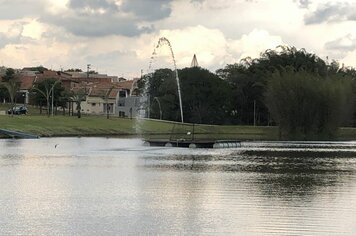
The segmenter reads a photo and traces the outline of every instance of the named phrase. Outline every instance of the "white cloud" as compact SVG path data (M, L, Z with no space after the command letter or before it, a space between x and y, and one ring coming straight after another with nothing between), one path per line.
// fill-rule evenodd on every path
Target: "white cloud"
M178 67L182 68L190 65L193 54L197 54L199 65L214 70L222 67L228 63L234 63L247 56L258 57L261 52L282 44L287 44L313 52L324 58L328 56L356 67L355 54L352 50L356 32L356 21L341 20L331 22L326 21L321 24L305 25L304 18L317 11L325 1L291 0L255 0L251 1L241 0L219 0L215 1L205 0L145 0L145 8L136 7L144 0L102 0L98 1L68 0L61 1L53 0L13 0L2 2L0 9L0 57L8 66L19 67L41 64L55 69L77 67L84 69L87 63L93 64L93 67L107 73L128 76L139 75L141 69L146 70L154 47L160 37L167 37L171 42L176 56ZM73 4L89 6L101 3L101 11L89 13L80 8L74 8ZM162 49L156 66L170 65L167 49ZM141 15L153 2L158 10ZM341 4L344 0L336 0ZM93 14L98 18L93 20ZM9 12L15 12L12 16Z
M238 54L240 59L248 57L255 58L259 57L261 53L268 49L273 49L280 45L284 45L282 38L280 36L276 36L270 35L268 31L256 29L248 34L244 34L240 40L232 41L229 43L230 47L230 51L234 52L234 54Z
M281 38L282 37L270 35L268 31L256 29L236 40L228 38L218 29L211 29L201 26L197 26L173 30L162 30L157 34L147 35L138 40L140 46L137 50L137 53L142 60L149 58L159 37L165 37L170 40L177 60L177 64L179 68L191 66L190 65L193 55L196 54L198 59L199 64L203 67L215 70L224 66L229 63L234 63L247 56L258 57L261 53L268 49L273 49L278 46L284 44ZM159 61L156 66L169 66L171 58L170 57L168 48L160 50L157 56Z
M356 50L354 50L350 52L340 60L340 62L345 64L345 66L354 65L355 65L356 59Z
M38 40L41 38L43 32L45 32L45 26L37 21L38 20L31 20L31 21L23 26L24 27L23 29L22 36L27 37Z

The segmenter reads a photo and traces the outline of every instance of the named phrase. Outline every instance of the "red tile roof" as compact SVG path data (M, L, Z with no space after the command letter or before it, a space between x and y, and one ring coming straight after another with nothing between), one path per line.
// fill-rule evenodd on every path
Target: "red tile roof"
M20 78L21 83L20 88L22 90L30 90L32 88L33 84L35 81L36 77L34 76L23 76L21 77Z
M104 98L107 94L111 88L93 87L90 89L89 96L92 97L99 97ZM116 99L118 93L120 89L116 88L113 88L110 93L108 97L110 99Z

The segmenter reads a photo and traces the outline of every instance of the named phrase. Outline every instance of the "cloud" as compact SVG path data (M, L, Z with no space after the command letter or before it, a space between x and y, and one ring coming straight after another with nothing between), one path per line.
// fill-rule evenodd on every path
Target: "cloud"
M309 6L310 4L311 6L311 1L309 0L293 0L300 6L298 7L304 8L308 8Z
M60 13L62 14L54 14L49 12L41 17L42 22L56 25L64 28L75 35L87 37L100 37L110 35L122 35L131 37L146 33L152 32L154 29L152 22L168 17L171 12L170 0L123 0L119 2L112 0L70 0L67 5L67 10Z
M356 13L352 13L356 6L356 0L273 0L273 4L268 0L119 0L0 0L0 56L9 67L21 67L41 64L54 69L77 67L85 70L85 65L89 63L103 72L120 75L139 73L141 69L147 69L153 49L159 38L164 36L171 40L179 68L189 66L195 52L200 65L211 70L223 67L226 63L234 63L247 56L258 57L261 52L281 44L286 44L306 49L324 58L328 56L341 61L346 58L349 63L355 66ZM172 64L166 48L162 48L161 55L157 62L157 67Z
M351 34L349 34L345 36L332 41L330 41L325 44L325 48L328 50L335 50L347 52L351 51L356 50L356 37Z
M92 15L83 16L77 15L74 13L69 15L52 16L48 16L44 19L42 21L56 25L64 28L73 34L77 36L92 37L100 37L110 35L122 35L132 37L144 33L150 32L154 29L151 27L139 26L136 22L130 21L123 16L119 15L104 14L100 16L94 14Z
M102 53L96 53L96 54L85 57L86 62L94 63L93 64L96 70L104 70L104 72L110 68L115 68L122 73L128 73L137 70L137 71L140 69L137 69L137 65L131 66L133 64L129 63L122 63L123 61L128 62L133 62L138 59L137 58L135 51L131 50L115 50L110 52Z
M102 9L109 10L107 9L117 10L118 8L118 7L115 3L115 2L104 0L70 0L68 4L69 8L80 10L93 9Z
M330 22L351 21L356 21L356 13L354 10L356 7L356 3L352 2L332 2L334 3L328 2L330 3L320 4L315 11L311 13L306 15L304 21L307 24L318 24L326 22Z
M246 2L252 2L255 0L237 0L233 1L229 0L216 0L212 1L208 0L190 0L191 3L200 5L201 8L204 8L212 10L225 10L231 7L232 6L236 5L236 3L239 4Z
M171 12L171 4L172 0L125 0L121 6L122 11L127 12L129 12L135 15L138 19L148 21L154 21L158 20L163 19L170 16Z
M172 45L178 67L186 67L190 66L193 55L196 54L200 65L213 71L228 64L238 62L239 60L248 56L257 57L263 52L268 49L273 49L280 44L285 45L281 37L275 35L271 35L268 31L264 30L256 29L236 40L225 36L221 30L214 28L209 28L199 25L197 26L171 30L162 30L157 34L151 34L150 36L140 37L137 49L137 54L140 59L148 61L159 37L165 37L169 39ZM171 60L170 53L167 47L162 47L158 52L156 56L158 58L154 62L154 69L167 66L171 66Z
M0 32L0 48L2 48L9 44L15 44L19 42L20 42L24 28L24 23L22 23L18 22L11 25L10 26L7 31L8 32Z
M242 36L241 39L232 41L228 44L232 55L234 51L237 56L239 56L239 60L247 57L256 58L260 56L260 54L268 49L274 49L280 45L285 45L285 44L280 36L272 35L267 31L259 29L255 29L249 33Z
M43 11L44 0L38 0L34 1L26 0L0 0L0 20L11 20L20 19L26 17L32 16L34 17L38 15L38 13Z

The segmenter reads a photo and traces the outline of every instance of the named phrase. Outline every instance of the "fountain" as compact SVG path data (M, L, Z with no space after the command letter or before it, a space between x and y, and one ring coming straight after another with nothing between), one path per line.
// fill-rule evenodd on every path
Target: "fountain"
M149 63L149 67L148 71L151 72L152 70L152 65L155 58L157 54L157 49L159 49L161 47L166 45L169 48L173 64L174 68L175 75L177 86L179 102L180 109L181 123L184 123L183 112L182 104L182 100L181 93L180 84L177 67L176 64L175 56L173 51L172 46L170 42L167 38L163 37L161 37L158 41L158 42L152 54L151 59ZM149 87L148 81L147 81L145 90L147 91L148 85ZM148 98L147 94L146 93L146 98Z
M235 140L217 140L213 139L209 140L196 138L194 134L195 127L194 124L190 124L184 123L181 92L180 83L174 53L170 42L167 38L163 37L158 40L157 46L156 45L152 54L151 59L149 63L148 73L151 77L153 73L153 63L156 58L158 49L159 49L163 46L168 46L170 51L170 55L172 59L177 86L180 110L181 119L181 123L174 123L171 131L169 137L149 138L144 138L144 145L151 146L181 147L200 148L235 148L240 146L240 142ZM149 115L145 112L149 113L150 107L150 100L148 92L149 85L149 77L146 81L144 91L141 102L140 114L140 118L149 117ZM159 106L160 110L160 120L162 117L162 113L161 106L160 102L156 96L152 100L157 102ZM195 67L199 67L195 55L194 57L195 59L193 65ZM142 119L138 119L138 122L142 123Z

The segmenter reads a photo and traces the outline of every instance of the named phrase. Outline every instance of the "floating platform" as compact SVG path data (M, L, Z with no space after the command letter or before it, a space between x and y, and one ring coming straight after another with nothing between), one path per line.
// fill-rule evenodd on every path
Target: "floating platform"
M3 129L0 129L0 134L7 136L11 138L24 139L38 139L39 137L39 136L31 134L15 131Z
M236 148L241 147L241 141L233 140L187 140L181 139L179 140L144 140L144 145L147 146L154 146L171 147L175 147L194 148Z

